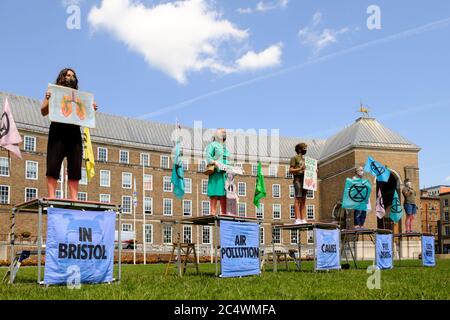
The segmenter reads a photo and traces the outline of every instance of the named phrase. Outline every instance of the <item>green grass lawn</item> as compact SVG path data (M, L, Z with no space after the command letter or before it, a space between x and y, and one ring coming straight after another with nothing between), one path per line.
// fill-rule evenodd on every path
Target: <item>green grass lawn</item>
M196 275L193 269L188 269L186 276L180 278L175 275L175 271L169 276L164 276L165 265L123 265L121 284L84 285L78 290L71 290L63 286L41 287L36 284L37 267L24 267L20 269L14 285L0 284L0 299L122 299L185 300L204 299L208 300L271 299L288 300L313 299L450 299L450 260L437 260L437 268L423 268L420 261L402 261L402 266L398 268L398 261L394 270L381 271L381 289L369 290L366 285L369 275L364 267L370 266L371 262L361 262L358 269L316 273L312 272L312 262L303 262L303 272L293 271L295 265L291 264L290 271L284 270L284 265L279 266L279 272L274 274L269 266L261 276L222 279L214 277L214 264L200 264L200 275ZM0 275L2 278L7 269L1 267Z

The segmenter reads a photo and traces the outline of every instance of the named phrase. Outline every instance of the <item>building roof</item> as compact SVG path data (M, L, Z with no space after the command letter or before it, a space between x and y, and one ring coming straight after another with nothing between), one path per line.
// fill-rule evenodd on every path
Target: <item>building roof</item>
M354 147L376 148L420 151L419 147L381 124L373 118L359 118L355 122L327 140L315 139L307 139L296 137L279 137L279 155L271 154L276 158L280 157L280 161L286 161L293 156L295 145L300 142L308 143L308 155L314 159L325 160ZM96 128L91 130L91 137L93 142L113 145L124 146L167 152L172 150L174 143L171 136L176 126L162 123L97 112L96 117ZM41 100L0 92L1 105L7 95L18 129L47 134L50 123L47 117L42 117L40 113ZM277 141L274 136L258 136L258 140L254 140L257 136L250 132L228 133L228 141L234 141L238 154L247 156L268 155L273 148L272 143ZM208 129L204 128L201 134L205 136L200 147L193 142L191 149L195 154L200 154L211 140L208 136ZM273 157L262 157L261 161L273 161ZM193 128L182 128L189 131L192 137L195 133Z
M369 118L361 117L352 124L333 136L328 138L321 153L320 159L323 161L351 148L378 148L403 150L420 151L420 147L414 144L399 134L387 128L381 124L374 118Z

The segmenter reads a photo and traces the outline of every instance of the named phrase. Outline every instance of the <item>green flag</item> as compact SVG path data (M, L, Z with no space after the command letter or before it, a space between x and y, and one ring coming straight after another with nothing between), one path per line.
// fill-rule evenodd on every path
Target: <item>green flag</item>
M257 175L255 192L254 199L253 201L255 206L258 208L260 207L260 201L261 199L266 197L266 192L264 180L264 177L262 173L262 169L261 162L258 162L258 171Z

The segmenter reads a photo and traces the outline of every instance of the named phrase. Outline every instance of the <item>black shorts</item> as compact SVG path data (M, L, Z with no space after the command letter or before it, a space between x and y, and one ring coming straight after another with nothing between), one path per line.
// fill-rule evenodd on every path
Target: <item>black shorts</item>
M307 193L307 190L303 189L303 186L304 174L300 174L302 175L295 176L294 179L293 183L294 187L295 198L305 198Z
M70 124L56 123L52 122L50 126L47 150L47 169L46 176L55 178L59 180L61 165L65 157L67 157L67 164L68 180L81 180L82 154L82 140L79 126Z

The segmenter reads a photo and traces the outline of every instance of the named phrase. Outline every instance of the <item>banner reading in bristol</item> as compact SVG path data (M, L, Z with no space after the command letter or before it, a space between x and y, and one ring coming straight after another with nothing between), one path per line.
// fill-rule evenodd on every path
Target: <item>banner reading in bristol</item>
M344 189L342 204L343 208L356 210L367 211L367 205L370 199L371 190L371 186L370 182L366 179L357 178L353 179L347 178Z
M89 93L80 91L66 87L49 84L48 89L51 93L51 97L49 103L49 120L53 122L72 124L90 128L95 128L95 111L93 106L94 100L93 95Z
M304 177L303 188L307 190L317 191L317 165L318 161L315 159L309 157L305 157L305 164L306 168L304 172Z
M316 244L316 270L324 270L339 269L341 268L340 261L340 229L332 229L332 230L316 228L315 230Z
M423 266L432 267L436 266L435 255L435 246L434 244L435 240L433 236L422 236L422 262Z
M382 270L387 269L393 269L393 246L392 248L393 240L393 234L376 234L376 264L378 268Z
M74 274L79 274L80 278L78 283L96 283L111 282L113 278L114 248L115 220L116 213L112 212L90 211L82 211L54 208L48 208L48 221L46 251L46 260L44 278L44 284L66 284L73 280Z
M221 268L221 277L234 277L254 275L260 275L259 242L259 223L246 222L226 221L222 220L220 223L220 246Z

